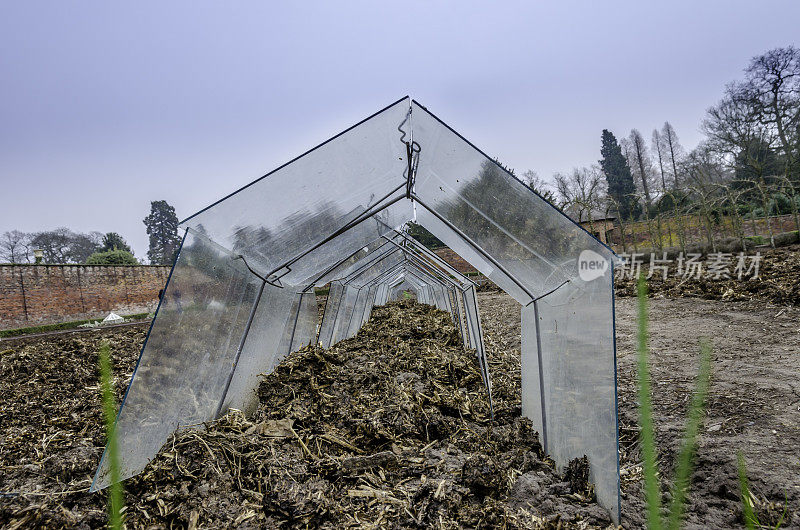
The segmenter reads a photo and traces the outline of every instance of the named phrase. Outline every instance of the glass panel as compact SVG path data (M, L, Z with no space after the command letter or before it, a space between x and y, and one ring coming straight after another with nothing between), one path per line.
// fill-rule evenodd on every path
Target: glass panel
M457 317L459 321L459 326L461 330L463 345L464 343L465 348L474 348L471 338L471 336L468 331L468 325L465 316L464 299L463 292L459 290L456 293L457 300L456 304L457 312Z
M472 346L475 348L481 371L484 382L489 392L490 404L491 402L491 385L489 376L484 344L477 303L477 298L474 286L472 286L465 293L464 299L466 316L467 322L469 327Z
M327 270L323 273L319 273L300 282L301 285L309 286L311 282L318 287L321 287L333 280L346 276L345 271L352 270L353 265L360 262L372 253L389 244L383 237L379 237L347 257L334 262L334 265L329 265Z
M534 383L539 377L533 338L536 322L527 308L523 314L524 361L522 377L528 387L525 392L526 408L546 431L548 452L559 465L564 465L569 459L588 455L599 502L618 520L619 500L618 490L614 345L611 283L608 277L585 283L578 274L579 256L586 251L590 260L612 262L613 253L422 107L413 102L414 138L421 146L415 189L421 207L417 207L417 221L525 306L542 296L538 303L545 415L537 420ZM464 302L468 320L473 308L473 296L467 295Z
M423 207L418 207L417 212L417 221L439 239L448 247L519 302L524 305L530 302L531 298L515 281L482 256L473 245L466 241L456 232Z
M348 332L347 333L347 338L355 336L363 323L363 315L366 310L367 301L368 301L369 287L362 287L358 289L352 315L350 319Z
M334 327L344 291L343 285L338 280L330 283L330 288L323 316L318 340L324 348L329 348L332 343Z
M523 280L528 296L519 302L526 304L532 298L546 293L576 275L575 260L582 250L591 249L606 257L612 257L607 249L570 220L433 116L425 108L413 103L414 138L422 147L416 181L416 193L426 204L474 242L519 281Z
M599 503L609 509L617 518L619 485L618 472L615 361L612 298L609 277L602 277L589 282L582 282L579 278L538 301L538 312L541 347L544 408L544 427L547 439L547 452L559 466L563 466L571 459L585 455L589 457L592 478ZM523 381L532 382L539 378L537 363L522 367ZM535 410L537 388L533 385L523 393L529 397L527 407ZM530 310L523 311L523 329L536 328ZM533 362L536 358L535 350L523 352L523 362ZM525 348L534 346L526 339Z
M371 315L371 310L374 305L375 294L377 289L377 284L373 283L364 288L366 302L365 300L364 308L361 312L361 320L359 323L359 329L364 325L369 318L370 313Z
M316 333L319 317L319 312L316 298L316 294L313 291L302 294L301 308L294 335L290 351L295 351L307 345L315 343Z
M538 301L521 308L521 389L522 415L530 419L535 429L539 433L540 443L547 452L548 439L544 424L544 411L542 407L542 396L543 388L540 382L543 377L542 366L539 362L540 351L538 325Z
M406 149L398 127L405 121L409 107L408 98L404 98L385 109L287 164L275 170L185 221L185 225L201 231L218 244L244 255L252 267L264 274L317 244L355 218L379 203L397 187L401 196L405 191ZM382 220L392 228L409 219L408 200L403 208L395 209ZM334 245L326 254L339 259L357 248L346 252ZM362 246L375 238L371 237L360 242ZM373 233L377 223L372 223ZM343 241L354 236L350 234Z
M260 374L270 373L277 362L288 352L280 349L280 342L290 319L293 326L295 313L297 295L290 288L280 288L266 284L257 306L253 320L245 341L221 411L223 413L229 408L235 408L249 413L255 410L258 403L256 392L260 379Z
M185 239L160 306L117 419L117 423L122 479L139 474L179 425L190 425L213 419L222 397L234 359L261 282L230 254L199 235L189 232ZM105 454L96 475L93 489L105 488L109 482L109 471Z
M455 311L453 303L454 292L454 288L452 287L447 288L445 294L445 300L447 308L446 310L450 313L454 325L456 325L455 315L454 311Z
M349 285L345 285L340 305L337 312L336 321L334 325L334 330L331 342L331 346L346 338L349 328L357 296L359 291L358 287L354 287Z
M351 285L357 286L361 286L369 283L383 274L397 267L405 261L402 251L390 248L376 259L371 260L371 262L347 277L346 282Z
M388 285L384 283L378 286L378 291L376 294L376 305L385 305L388 300Z
M305 279L326 269L332 263L368 245L385 234L389 233L407 221L412 214L410 202L404 199L399 202L378 213L344 233L329 241L290 266L289 269L283 269L277 274L285 274L281 280L291 284L302 284ZM394 196L402 195L399 193Z
M443 286L433 286L433 292L435 304L437 308L442 311L447 311L446 297Z

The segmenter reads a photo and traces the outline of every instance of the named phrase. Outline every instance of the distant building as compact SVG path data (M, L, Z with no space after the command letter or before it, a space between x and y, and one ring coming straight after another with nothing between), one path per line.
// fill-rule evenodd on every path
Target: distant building
M596 210L591 210L591 218L587 209L579 209L575 207L567 208L566 213L576 222L601 242L608 245L609 243L609 235L615 228L615 223L616 217L613 212L603 212Z

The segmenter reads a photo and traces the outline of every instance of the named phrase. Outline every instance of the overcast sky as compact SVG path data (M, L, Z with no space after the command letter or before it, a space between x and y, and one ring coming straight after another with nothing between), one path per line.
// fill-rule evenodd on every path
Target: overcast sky
M608 128L619 137L638 127L648 140L653 129L670 120L684 146L691 149L700 139L699 126L706 108L718 101L727 82L740 78L749 58L768 49L799 43L800 2L693 1L645 2L507 2L309 2L135 2L123 7L117 2L27 2L20 0L0 3L0 233L13 229L33 231L65 226L77 231L117 231L131 243L138 258L146 255L147 239L143 223L151 200L166 199L182 219L404 95L411 95L482 149L520 172L532 168L544 177L598 161L601 129Z

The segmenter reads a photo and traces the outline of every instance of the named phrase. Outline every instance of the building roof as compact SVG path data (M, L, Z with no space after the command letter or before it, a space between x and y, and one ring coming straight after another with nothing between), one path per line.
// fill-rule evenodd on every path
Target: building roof
M575 221L579 223L587 223L590 221L589 210L588 210L574 205L566 209L566 213ZM606 212L596 209L591 209L591 222L608 221L613 221L617 218L613 211Z

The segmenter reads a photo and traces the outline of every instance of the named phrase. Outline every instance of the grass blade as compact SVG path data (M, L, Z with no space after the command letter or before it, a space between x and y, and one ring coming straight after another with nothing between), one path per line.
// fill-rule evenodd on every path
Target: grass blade
M738 471L743 513L744 521L747 529L750 530L755 529L759 524L753 509L752 499L750 494L746 472L746 464L742 453L740 450L737 455L738 465Z
M638 280L638 338L637 345L638 361L637 380L639 404L640 432L644 468L645 488L645 498L647 505L647 527L652 530L659 530L661 526L661 501L658 477L658 470L652 414L651 392L649 366L648 328L649 324L647 292L647 285L644 277L640 276Z
M119 452L115 430L116 410L115 398L112 385L112 375L109 344L106 342L101 345L99 352L99 361L101 385L103 415L107 439L107 453L109 461L111 484L108 491L109 499L109 529L118 530L122 528L122 519L123 495L122 484L120 480L120 471Z
M689 408L684 440L678 456L672 493L668 526L671 529L678 529L682 521L685 508L686 498L689 488L693 462L697 447L697 440L704 413L710 383L711 367L711 346L703 341L700 348L701 354L700 366L697 377L693 397Z

